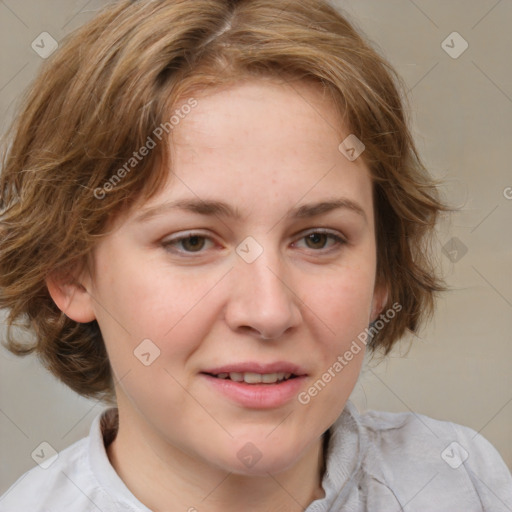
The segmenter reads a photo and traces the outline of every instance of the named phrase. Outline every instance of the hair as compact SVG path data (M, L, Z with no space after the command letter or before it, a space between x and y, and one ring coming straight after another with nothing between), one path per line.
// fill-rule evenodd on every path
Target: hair
M376 282L388 286L389 296L385 308L396 302L402 306L400 313L374 336L369 349L381 349L385 356L406 332L415 333L433 313L435 293L448 289L436 268L432 246L435 225L440 212L451 210L440 200L438 187L421 162L408 127L405 88L393 68L333 6L322 0L123 0L109 6L66 39L46 63L26 95L4 146L0 184L0 307L8 310L6 347L19 356L35 351L49 371L82 396L111 400L115 395L112 372L98 322L78 323L67 317L53 302L44 280L53 273L70 280L91 265L92 250L118 215L155 195L169 177L167 167L158 164L171 158L168 144L160 143L142 159L134 161L134 154L160 126L170 133L170 113L196 92L257 77L307 81L318 85L320 91L329 94L339 114L340 124L365 143L364 159L372 179L377 251ZM11 329L20 325L36 336L31 342Z

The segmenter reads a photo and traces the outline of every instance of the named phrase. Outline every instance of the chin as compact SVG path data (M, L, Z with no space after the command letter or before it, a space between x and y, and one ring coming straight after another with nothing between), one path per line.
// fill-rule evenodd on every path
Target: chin
M233 465L229 469L229 471L236 475L256 477L268 477L270 473L272 475L281 473L291 468L298 462L298 458L296 454L287 454L287 456L281 455L269 458L264 456L252 466L242 463L236 459L233 461Z
M227 458L222 457L224 469L241 476L266 476L283 472L294 466L304 454L304 444L298 445L285 445L281 442L269 443L268 439L262 438L254 441L246 440L237 440L234 444L234 457L233 452L229 453Z

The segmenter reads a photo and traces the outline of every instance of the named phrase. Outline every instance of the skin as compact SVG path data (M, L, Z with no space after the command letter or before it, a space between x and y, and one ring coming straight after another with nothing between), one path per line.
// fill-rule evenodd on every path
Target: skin
M71 318L80 322L98 320L116 378L120 425L117 437L107 450L111 463L133 494L151 510L250 511L299 511L324 494L321 486L322 436L339 416L360 374L364 349L306 406L295 398L278 408L249 409L231 401L208 384L199 372L223 364L244 361L289 361L302 366L308 375L300 392L309 389L381 311L386 300L386 291L376 287L376 249L371 179L362 157L351 163L337 148L349 132L341 129L332 104L317 86L300 82L289 85L266 79L252 79L224 88L207 90L195 96L199 105L173 130L173 176L157 196L117 219L115 229L94 249L95 272L74 285L48 280L48 288L58 306ZM141 223L135 220L142 211L165 202L183 198L223 200L241 212L241 220L170 209ZM335 198L347 198L361 206L364 216L345 207L302 220L285 217L296 206ZM143 339L150 339L160 350L159 357L146 367L132 354ZM248 263L235 252L238 245L251 235L264 250L253 263ZM250 441L263 456L253 467L246 467L236 453ZM186 240L168 245L171 239L194 230L207 239ZM329 236L306 237L321 228L347 241L341 244Z

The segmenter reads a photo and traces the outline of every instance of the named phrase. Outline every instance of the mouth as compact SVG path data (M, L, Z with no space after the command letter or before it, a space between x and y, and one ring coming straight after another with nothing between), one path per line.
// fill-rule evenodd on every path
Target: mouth
M249 384L273 384L301 377L305 377L307 374L303 368L295 364L284 361L279 361L272 363L245 362L229 364L219 367L208 369L201 373L220 379Z
M298 377L298 375L288 372L261 373L251 372L222 372L217 374L205 372L202 372L205 374L215 378L237 382L243 382L247 384L275 384L290 380Z
M210 369L200 372L207 384L213 392L219 394L233 402L246 408L257 409L269 409L283 406L290 403L304 385L308 375L303 368L293 364L285 362L266 364L249 362L228 365Z

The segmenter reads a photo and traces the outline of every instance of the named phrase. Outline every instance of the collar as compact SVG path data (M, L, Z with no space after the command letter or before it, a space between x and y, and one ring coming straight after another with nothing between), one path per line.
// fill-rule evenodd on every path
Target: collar
M118 425L118 410L114 407L105 410L96 417L91 425L89 437L89 460L91 469L94 476L103 492L108 495L115 504L119 505L119 509L128 512L152 512L148 508L139 501L137 499L126 486L110 463L106 448L116 437Z
M322 484L325 494L323 498L314 501L307 507L306 512L327 512L352 500L357 493L352 492L361 479L363 471L363 463L368 446L367 436L359 420L359 414L356 407L348 400L341 414L329 430L329 436L324 450L325 456L324 464L326 469L322 479ZM96 417L91 426L89 438L89 456L90 464L93 474L103 490L110 495L113 501L123 505L124 510L139 512L152 512L147 507L137 500L118 475L109 460L106 448L116 437L118 426L118 410L114 407L105 410Z

